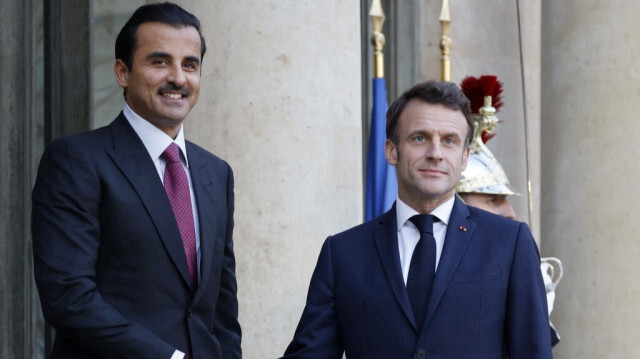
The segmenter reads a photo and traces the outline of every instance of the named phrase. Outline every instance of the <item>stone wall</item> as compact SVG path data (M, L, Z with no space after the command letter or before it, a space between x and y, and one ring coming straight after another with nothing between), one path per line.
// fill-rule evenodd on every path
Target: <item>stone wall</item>
M179 1L201 19L208 46L203 65L200 100L186 121L187 137L226 159L234 169L236 206L234 231L244 356L248 358L273 358L281 355L292 337L303 307L309 280L323 241L327 236L362 222L362 169L360 35L360 6L356 1L242 1L226 2Z
M578 1L544 1L542 16L542 156L545 160L542 167L543 254L553 254L563 260L565 275L557 292L556 306L553 317L563 339L556 349L557 358L640 358L640 346L637 337L640 332L640 283L637 278L640 271L640 247L635 226L640 210L640 192L637 187L640 171L637 161L640 154L637 138L640 133L640 123L636 116L638 109L640 66L640 23L636 20L640 10L640 2Z

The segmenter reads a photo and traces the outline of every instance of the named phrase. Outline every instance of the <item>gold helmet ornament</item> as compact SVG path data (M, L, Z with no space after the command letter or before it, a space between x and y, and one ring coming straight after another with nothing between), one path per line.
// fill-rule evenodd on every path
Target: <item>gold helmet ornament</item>
M461 179L456 187L456 193L474 193L508 195L520 195L510 186L508 178L501 165L484 143L495 136L495 129L499 121L495 115L502 106L501 96L502 90L502 85L495 76L484 75L478 78L468 77L462 81L461 87L465 95L469 98L474 121L474 133L470 147L470 152L466 168L462 173Z

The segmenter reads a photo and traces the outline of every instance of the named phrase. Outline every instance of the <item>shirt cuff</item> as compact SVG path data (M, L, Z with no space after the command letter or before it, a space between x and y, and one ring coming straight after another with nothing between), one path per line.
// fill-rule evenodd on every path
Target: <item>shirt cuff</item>
M178 350L175 350L175 351L170 359L184 359L185 355L186 354Z

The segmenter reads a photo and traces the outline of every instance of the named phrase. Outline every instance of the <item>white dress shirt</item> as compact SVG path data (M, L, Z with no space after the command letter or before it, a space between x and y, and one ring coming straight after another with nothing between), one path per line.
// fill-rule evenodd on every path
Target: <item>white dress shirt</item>
M397 197L396 204L396 214L398 233L398 244L401 268L405 284L406 285L409 269L414 249L420 238L420 234L417 228L409 219L413 216L420 214ZM444 245L447 228L455 199L455 195L429 213L441 220L433 223L433 233L436 244L436 268L433 270L437 270L442 251Z

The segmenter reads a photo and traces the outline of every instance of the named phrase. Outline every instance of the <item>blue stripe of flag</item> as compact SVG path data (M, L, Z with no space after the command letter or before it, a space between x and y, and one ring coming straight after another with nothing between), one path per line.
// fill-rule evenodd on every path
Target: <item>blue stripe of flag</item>
M387 102L385 80L384 78L373 78L373 100L372 119L370 129L367 155L366 176L365 211L365 222L380 215L390 209L397 196L397 181L395 167L391 166L386 162L385 155L386 125L386 114L388 106Z

